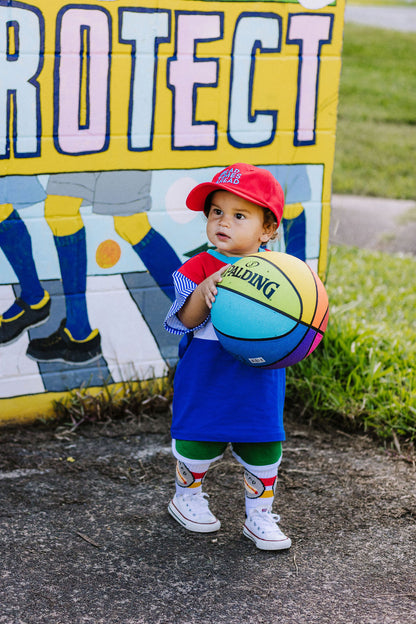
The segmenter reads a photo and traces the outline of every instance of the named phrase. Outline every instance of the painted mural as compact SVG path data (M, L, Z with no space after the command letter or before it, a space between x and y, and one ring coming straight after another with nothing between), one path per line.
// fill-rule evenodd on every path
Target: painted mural
M206 233L202 215L185 209L185 197L194 185L211 179L220 168L238 161L266 167L284 187L286 202L280 235L273 248L305 259L321 276L325 274L343 25L344 1L304 0L258 2L193 0L110 0L70 3L59 0L40 0L31 3L0 0L0 422L29 418L49 411L52 400L80 385L96 387L129 379L162 376L177 356L177 338L163 331L163 320L173 295L171 273L187 258L200 251Z

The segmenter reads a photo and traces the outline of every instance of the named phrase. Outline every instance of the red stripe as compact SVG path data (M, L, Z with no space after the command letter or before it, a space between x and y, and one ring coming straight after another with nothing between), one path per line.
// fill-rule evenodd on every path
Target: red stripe
M207 471L199 473L193 472L192 473L192 474L195 479L199 479L204 477L203 476L206 474Z
M264 478L261 479L261 480L264 485L264 486L268 486L273 485L277 477L275 475L274 477Z

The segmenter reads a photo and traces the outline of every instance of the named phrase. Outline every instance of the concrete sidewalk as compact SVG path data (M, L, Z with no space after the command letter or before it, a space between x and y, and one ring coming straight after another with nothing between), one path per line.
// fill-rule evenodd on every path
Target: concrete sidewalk
M416 255L416 202L409 200L399 200L348 195L333 195L331 203L331 214L329 238L330 244L342 244L377 250L389 253L403 253Z
M394 6L389 7L385 6L361 6L347 5L345 9L345 22L352 22L364 25L405 32L416 32L416 7Z

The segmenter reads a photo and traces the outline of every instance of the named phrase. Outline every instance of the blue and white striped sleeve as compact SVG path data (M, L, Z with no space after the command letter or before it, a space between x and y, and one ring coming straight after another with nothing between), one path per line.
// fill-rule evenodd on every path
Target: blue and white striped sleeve
M198 285L179 271L175 271L173 274L173 279L175 290L176 298L171 307L164 321L164 328L169 332L178 335L186 334L201 328L207 323L209 316L197 327L193 328L188 328L182 323L177 315L178 311L181 309L188 298L193 292Z

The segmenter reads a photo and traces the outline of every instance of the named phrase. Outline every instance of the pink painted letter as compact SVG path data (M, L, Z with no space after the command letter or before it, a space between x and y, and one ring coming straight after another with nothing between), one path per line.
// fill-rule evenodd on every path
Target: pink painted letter
M289 16L289 20L287 40L287 44L297 44L299 48L298 93L296 111L294 145L315 144L315 127L319 80L319 57L321 45L331 41L331 31L333 16L326 14L299 14Z
M57 32L59 55L55 72L57 96L55 94L55 126L54 130L56 147L61 152L74 155L99 152L106 149L109 137L109 112L108 108L110 59L110 18L106 11L99 9L68 8L61 13L60 29L58 23ZM80 113L83 104L84 116Z
M202 86L216 86L217 80L218 60L201 60L196 57L196 46L199 41L219 39L221 35L221 14L202 14L180 13L177 18L176 47L175 56L169 60L168 81L173 93L173 100L172 145L173 149L214 149L216 144L216 122L204 122L195 120L195 113L197 102L197 87Z

